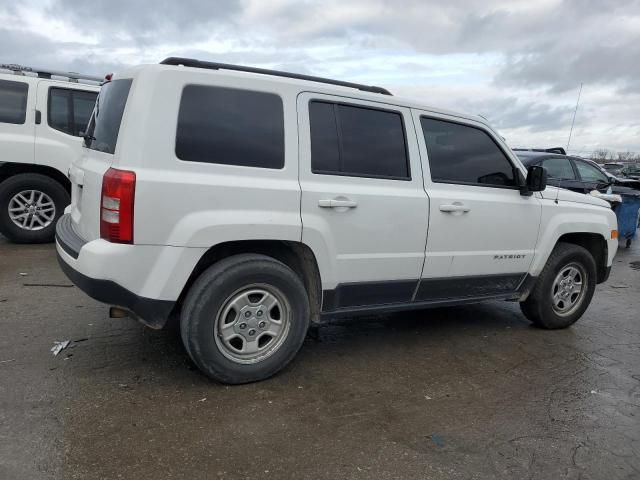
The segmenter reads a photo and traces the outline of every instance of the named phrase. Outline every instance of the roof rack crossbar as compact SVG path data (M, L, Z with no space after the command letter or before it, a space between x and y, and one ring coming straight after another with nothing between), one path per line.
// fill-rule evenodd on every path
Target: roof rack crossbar
M16 64L0 64L0 70L8 70L18 74L26 72L35 73L41 78L50 78L53 76L58 76L65 77L72 81L83 80L87 80L97 82L102 82L104 78L96 76L82 74L75 72L69 72L59 71L43 68L30 67Z
M267 69L228 64L213 62L201 61L194 59L178 57L168 57L159 63L166 65L181 65L188 67L200 68L217 70L221 69L261 74L309 81L323 83L357 89L363 91L387 95L392 95L389 91L381 87L366 85L314 76Z

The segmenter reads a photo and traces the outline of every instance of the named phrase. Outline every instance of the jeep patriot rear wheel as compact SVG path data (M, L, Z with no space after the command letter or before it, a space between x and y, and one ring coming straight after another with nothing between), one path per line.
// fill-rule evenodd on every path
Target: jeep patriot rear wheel
M210 377L220 382L234 384L245 383L264 379L276 373L291 361L303 343L309 324L310 314L308 297L301 279L286 265L268 256L253 254L243 254L230 257L211 266L199 277L188 292L181 315L181 335L188 353L199 368Z

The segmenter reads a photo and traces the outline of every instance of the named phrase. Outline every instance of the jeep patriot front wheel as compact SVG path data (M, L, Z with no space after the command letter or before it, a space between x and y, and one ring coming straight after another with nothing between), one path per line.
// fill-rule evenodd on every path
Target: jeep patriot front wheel
M301 346L309 325L309 304L307 294L301 279L286 265L268 256L251 254L244 254L230 257L211 266L193 284L186 298L181 317L181 335L188 353L199 368L210 377L221 382L235 384L262 380L276 373L291 361Z
M565 243L558 243L550 256L529 297L521 304L521 308L526 317L536 326L547 329L554 329L565 328L576 322L586 310L594 294L596 282L596 267L594 259L586 249L577 245Z

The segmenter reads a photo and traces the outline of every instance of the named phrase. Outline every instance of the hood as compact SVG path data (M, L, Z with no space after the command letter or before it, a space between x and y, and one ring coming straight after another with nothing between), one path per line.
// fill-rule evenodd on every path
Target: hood
M556 200L556 194L559 201L579 203L599 206L607 208L611 208L610 204L606 201L595 197L591 195L574 192L569 190L552 186L548 186L542 193L543 198L552 200Z

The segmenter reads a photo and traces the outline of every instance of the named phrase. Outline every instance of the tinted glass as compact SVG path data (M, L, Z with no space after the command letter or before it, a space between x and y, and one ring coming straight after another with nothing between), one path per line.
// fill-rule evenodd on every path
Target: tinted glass
M432 180L436 182L477 184L495 186L516 186L513 167L508 159L488 134L477 128L449 122L422 117L421 124L427 147Z
M284 120L282 99L276 94L196 85L188 85L183 90L178 117L176 144L176 154L181 160L231 165L278 169L284 167Z
M310 102L310 114L312 158L312 169L313 173L337 174L380 178L403 179L410 178L406 148L404 128L400 113L375 109L323 102Z
M580 161L576 159L575 164L580 176L583 181L590 181L595 182L608 183L607 177L596 167L585 162Z
M74 135L78 136L81 133L87 131L88 123L95 105L97 93L80 91L74 91L72 96L73 102L73 109Z
M309 106L311 142L311 159L313 172L322 173L341 172L338 134L334 109L334 104L319 102L311 102Z
M132 79L123 79L121 80L115 80L104 84L101 89L96 102L95 114L91 118L87 133L88 137L94 137L86 140L86 147L103 152L113 154L115 150L121 123L129 92L132 83Z
M546 169L549 176L554 178L575 180L576 178L575 173L572 167L569 159L565 158L554 158L543 161L542 166Z
M48 116L48 124L53 128L72 135L71 127L71 113L69 108L70 104L70 90L55 88L50 88L49 91Z
M0 80L0 123L22 124L25 122L28 93L28 84L23 82Z

